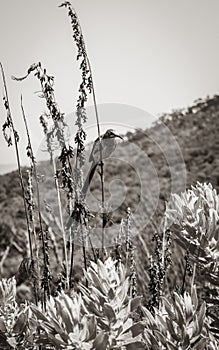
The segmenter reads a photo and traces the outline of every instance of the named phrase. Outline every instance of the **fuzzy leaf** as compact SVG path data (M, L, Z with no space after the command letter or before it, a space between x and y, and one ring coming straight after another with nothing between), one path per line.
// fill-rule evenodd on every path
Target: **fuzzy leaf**
M38 319L43 320L41 321L49 322L48 318L45 316L44 315L35 305L31 305L31 309Z
M172 321L175 320L176 316L175 318L175 314L172 310L170 302L165 298L163 297L162 299L165 309L167 312L169 317Z
M191 291L191 297L193 305L194 305L194 309L196 310L198 306L198 299L197 294L196 287L194 284Z
M116 320L116 316L114 311L111 305L107 303L105 303L103 307L103 312L104 314L108 319L110 323L114 322Z
M142 333L143 333L145 326L144 327L143 323L139 322L126 329L124 333L124 334L128 332L131 332L133 337L135 337Z
M191 299L190 295L186 292L184 294L184 300L186 315L186 319L187 321L190 320L193 314L193 308Z
M194 342L196 343L192 345L192 349L197 350L202 350L206 349L206 340L205 338L201 338L196 342Z
M93 340L96 336L97 331L96 320L94 316L91 316L87 323L88 335L87 333L86 341L88 341Z
M108 293L108 298L112 299L110 300L114 299L115 295L115 294L112 288L111 287Z
M181 328L182 328L185 322L183 310L183 303L179 295L175 292L174 293L174 297L175 301L174 302L174 306L177 312L178 319L178 323L180 327Z
M56 301L57 309L59 313L62 318L63 322L68 333L72 332L74 325L72 321L71 315L70 314L64 303L57 298Z
M1 317L0 319L0 332L4 333L8 330L7 329L5 325L4 321Z
M139 297L136 297L130 301L130 311L132 312L136 310L141 304L142 297L141 296L137 296Z
M206 306L205 301L201 306L200 310L199 311L197 319L198 319L199 333L203 332L202 331L203 326L205 319L206 310Z
M145 350L145 344L143 342L137 341L126 345L126 349L129 350Z
M13 332L18 334L22 333L25 327L26 327L27 319L27 315L23 313L21 314L20 314L13 328Z
M180 339L176 333L173 325L171 321L167 318L166 319L167 328L169 332L175 341L176 340L178 343Z
M144 314L145 319L146 323L150 325L151 326L157 325L156 324L156 322L153 316L147 308L142 306L141 308Z
M97 336L93 343L93 348L91 349L98 350L106 350L107 348L109 336L103 331L101 331Z

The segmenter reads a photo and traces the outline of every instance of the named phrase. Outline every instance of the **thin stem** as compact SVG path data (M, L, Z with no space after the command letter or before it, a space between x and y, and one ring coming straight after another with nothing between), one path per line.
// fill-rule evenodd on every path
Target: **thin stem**
M23 101L22 96L21 94L21 106L22 114L26 130L28 140L28 144L30 148L31 154L32 165L35 179L36 183L37 207L38 206L39 225L40 227L40 239L41 237L43 255L44 265L46 264L46 255L45 240L43 227L42 220L41 208L40 195L39 186L38 182L37 173L36 164L34 160L34 155L31 141L29 133L29 130L25 113L23 105ZM46 293L44 290L44 308L46 308Z
M166 241L166 229L164 229L163 232L162 247L162 265L164 268L165 254L165 247L166 243L165 245Z
M62 232L63 241L64 251L64 256L66 267L66 273L67 287L69 290L69 272L68 259L66 242L66 238L65 231L62 214L62 207L60 194L58 181L56 175L55 178L55 183L57 194L58 204L60 220ZM55 161L53 156L52 154L53 170L54 174L57 174Z
M90 237L90 234L89 236L89 241L92 251L94 259L94 262L97 263L97 258L94 247L93 246L92 241Z
M3 68L2 63L0 63L3 81L5 93L6 101L7 101L8 115L10 119L12 131L13 131L13 134L15 146L16 156L20 181L24 206L25 213L27 226L28 233L28 237L30 249L30 256L32 263L33 261L33 255L32 244L31 235L30 224L28 214L27 205L26 200L24 183L21 168L19 152L18 146L18 142L17 133L14 127L12 116L10 108L9 100L8 96L6 80Z
M81 217L81 213L80 215L80 219L79 217L80 223L81 234L82 242L82 248L83 252L84 262L85 271L87 271L87 260L86 253L85 242L84 238L83 227ZM88 281L86 277L86 287L88 287Z
M196 270L197 264L197 263L194 263L193 271L192 276L191 287L191 291L194 285L195 279Z
M38 208L39 212L39 219L41 233L43 231L42 226L42 221L40 208L40 204L39 189L37 178L36 163L35 165L33 150L30 137L29 132L27 121L23 105L23 99L21 94L21 109L24 122L27 136L28 142L28 146L30 149L30 154L31 164L33 171L36 183L37 201ZM36 236L35 238L36 242L36 247L37 257L38 259L38 250Z
M181 294L183 295L185 288L186 276L187 270L189 274L190 270L191 266L190 268L189 257L189 250L187 249L185 256L185 266L183 278L183 281L181 289Z
M35 220L34 215L34 211L33 192L32 186L33 178L33 168L31 165L31 171L27 170L28 180L27 192L28 194L28 203L29 217L30 221L32 224L32 230L34 238L34 245L36 253L36 259L38 260L39 255L38 252L37 240L36 231Z
M75 243L75 227L74 229L71 225L69 229L70 235L70 265L69 282L70 288L73 288L74 282L73 274L74 270L74 261ZM78 179L78 172L77 174L78 166L78 145L77 147L75 160L76 178L76 184L75 189L76 187L75 194L75 203L78 203L78 195L77 191ZM72 208L69 208L71 214ZM73 218L74 220L74 217Z
M7 246L4 252L2 258L1 256L0 265L0 272L2 276L3 274L3 266L5 261L8 256L10 250L12 246L12 243L11 243L8 245Z
M90 61L86 52L86 56L90 72L92 84L92 93L95 111L96 121L98 134L99 142L100 162L100 170L101 186L102 208L103 212L102 219L102 250L104 250L105 244L104 230L106 225L105 206L105 202L104 183L104 166L102 152L102 146L100 132L100 125L98 111L97 106L96 95L94 85L94 81Z
M70 257L71 255L70 268L70 273L69 277L70 283L70 288L72 288L74 284L73 274L74 266L74 252L75 248L74 235L74 229L73 231L70 227L71 232L72 233L70 233L72 237L71 238L71 252Z
M74 231L71 226L68 233L70 233L69 238L70 245L69 260L70 271L69 272L69 287L72 288L73 288L74 283L73 276L74 258L75 243L74 240ZM69 211L71 214L72 210L72 203L70 199L69 200Z

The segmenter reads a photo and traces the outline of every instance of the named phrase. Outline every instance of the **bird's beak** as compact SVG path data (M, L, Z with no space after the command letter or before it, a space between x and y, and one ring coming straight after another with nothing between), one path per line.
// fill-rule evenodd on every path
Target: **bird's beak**
M123 137L117 134L115 134L115 137L117 137L123 140Z

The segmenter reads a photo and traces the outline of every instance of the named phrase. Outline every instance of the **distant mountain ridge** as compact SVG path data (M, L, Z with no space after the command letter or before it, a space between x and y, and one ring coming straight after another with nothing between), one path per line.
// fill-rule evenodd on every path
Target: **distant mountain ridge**
M15 163L13 164L0 164L0 175L3 175L8 173L17 169L17 165Z

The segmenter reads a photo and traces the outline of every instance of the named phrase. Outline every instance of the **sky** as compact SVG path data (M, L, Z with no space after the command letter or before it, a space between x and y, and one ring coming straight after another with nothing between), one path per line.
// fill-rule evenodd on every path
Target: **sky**
M219 93L219 25L218 20L219 0L93 0L74 0L72 3L78 14L83 31L88 53L92 66L97 99L101 111L100 116L101 122L106 124L114 121L119 124L138 128L146 126L161 113L189 106L196 99ZM68 115L75 111L79 78L78 64L75 60L76 49L72 39L72 32L66 10L57 7L62 1L52 0L0 0L0 59L5 69L12 112L16 128L21 136L20 145L22 164L26 164L25 151L26 142L20 107L20 95L22 94L31 134L34 150L38 150L43 137L39 117L47 108L36 92L40 90L38 82L32 76L20 83L11 80L11 75L22 76L32 63L41 61L48 73L55 76L55 95L61 110ZM16 163L14 149L8 147L0 135L0 166ZM0 102L0 123L4 124L5 112ZM93 134L89 133L88 140L93 138ZM0 81L1 96L3 89ZM89 103L92 111L92 99ZM89 126L93 123L92 117Z

